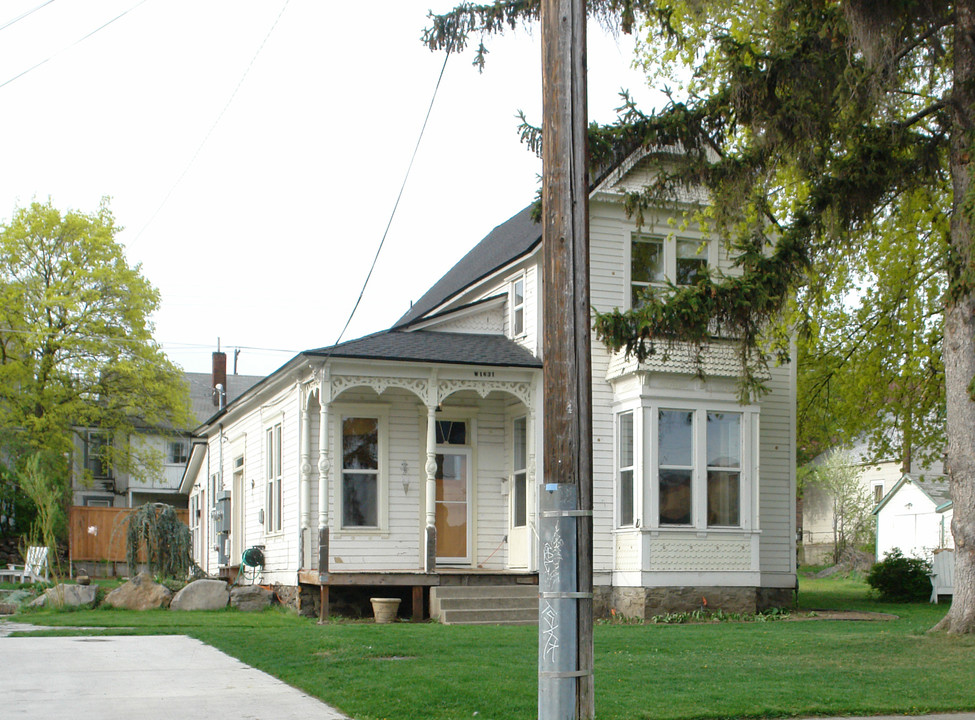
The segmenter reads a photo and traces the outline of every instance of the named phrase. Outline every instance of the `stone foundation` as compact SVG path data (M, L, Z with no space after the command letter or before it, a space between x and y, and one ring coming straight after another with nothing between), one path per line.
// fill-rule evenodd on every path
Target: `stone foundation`
M607 617L612 609L624 617L648 619L654 616L677 612L687 612L703 609L714 612L720 611L728 613L754 614L774 607L791 607L794 602L793 589L742 587L634 587L613 587L603 586L595 590L594 611L596 617Z

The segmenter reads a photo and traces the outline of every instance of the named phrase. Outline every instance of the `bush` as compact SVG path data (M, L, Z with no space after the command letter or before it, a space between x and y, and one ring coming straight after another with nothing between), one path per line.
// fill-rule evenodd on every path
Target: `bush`
M909 602L927 599L932 591L929 576L931 565L926 560L910 557L905 557L897 547L886 554L883 560L873 565L867 577L867 583L878 592L881 600L896 602Z

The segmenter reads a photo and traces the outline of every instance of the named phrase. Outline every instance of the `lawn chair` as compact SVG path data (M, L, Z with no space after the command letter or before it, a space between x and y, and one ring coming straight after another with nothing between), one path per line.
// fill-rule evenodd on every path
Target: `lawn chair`
M939 595L953 595L954 552L948 548L934 552L932 559L932 569L930 575L932 586L931 603L938 603Z
M28 551L25 565L20 572L19 582L47 582L49 578L48 551L48 547L43 547L31 546Z

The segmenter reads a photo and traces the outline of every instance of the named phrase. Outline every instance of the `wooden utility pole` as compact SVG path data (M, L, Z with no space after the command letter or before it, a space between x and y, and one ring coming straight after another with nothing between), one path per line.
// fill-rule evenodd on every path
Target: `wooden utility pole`
M588 170L586 66L586 4L584 0L543 0L541 9L543 81L543 274L544 486L540 490L539 720L586 719L593 718L592 569L592 434L590 334Z

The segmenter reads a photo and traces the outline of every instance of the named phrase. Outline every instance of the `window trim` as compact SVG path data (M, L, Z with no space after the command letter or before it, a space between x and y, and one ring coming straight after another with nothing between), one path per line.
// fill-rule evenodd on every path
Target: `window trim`
M626 296L624 304L626 308L633 308L633 295L634 285L637 281L641 287L667 288L666 282L645 282L633 280L633 244L643 238L647 240L657 240L663 243L663 265L664 277L676 285L678 256L677 245L681 242L692 242L702 247L699 254L704 258L706 268L713 269L717 266L716 245L713 239L689 234L663 233L635 230L628 230L626 238L625 260Z
M738 532L756 531L759 526L758 502L760 481L759 460L760 424L760 410L758 405L739 405L733 402L715 401L684 401L674 398L660 398L643 404L642 408L647 430L644 441L647 445L648 451L639 473L644 479L645 528L657 531L697 532L702 533L733 531ZM694 462L691 480L691 522L687 524L661 524L659 514L660 505L659 484L659 414L661 410L693 411ZM740 444L739 497L739 524L734 526L707 526L707 415L710 411L740 414L739 440Z
M331 439L331 455L334 459L331 487L336 533L345 535L370 534L386 534L389 530L389 427L390 406L385 404L361 403L332 403L330 407L330 416L332 420ZM372 417L378 419L377 522L378 526L347 526L343 525L344 511L343 484L344 464L342 445L344 419L350 417Z
M526 273L522 272L511 279L509 289L509 330L511 338L521 338L527 336L527 320ZM521 303L515 303L517 283L521 283ZM521 326L518 330L516 320L519 309L521 312Z
M640 501L640 460L641 450L640 413L638 408L626 408L615 412L614 433L614 525L617 529L635 529L641 525ZM622 466L622 417L630 415L631 430L630 437L631 465ZM622 473L628 470L631 474L630 484L631 516L629 522L624 522L622 508L623 497L622 482Z
M283 534L283 489L284 419L280 416L273 421L265 425L262 449L262 457L264 472L264 509L265 513L263 529L265 536L274 536Z

